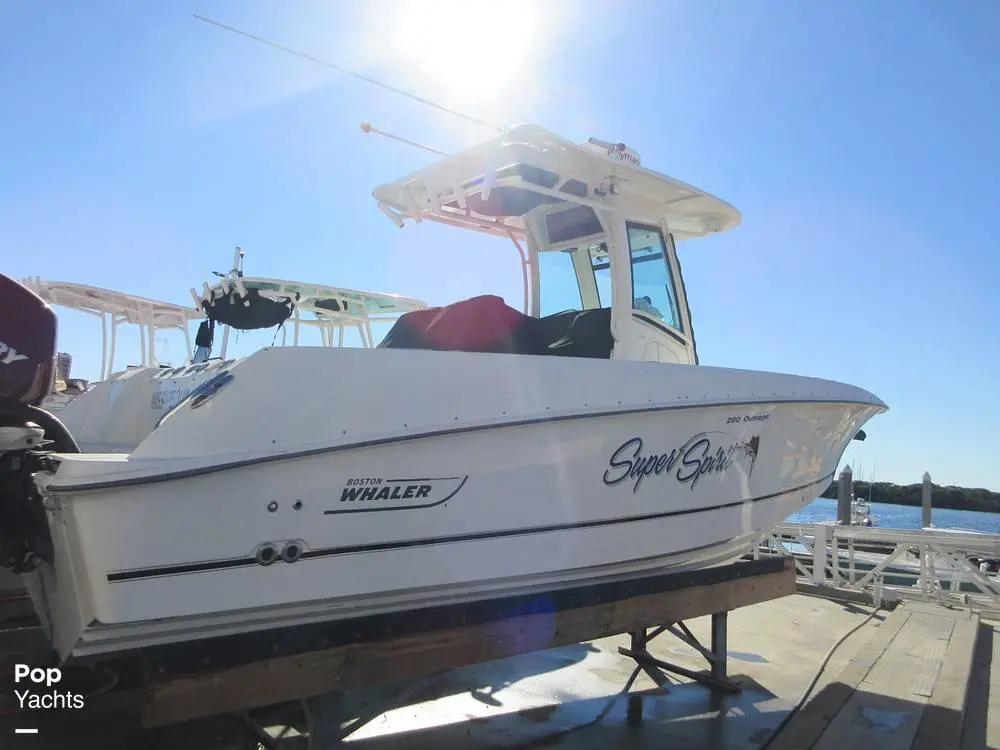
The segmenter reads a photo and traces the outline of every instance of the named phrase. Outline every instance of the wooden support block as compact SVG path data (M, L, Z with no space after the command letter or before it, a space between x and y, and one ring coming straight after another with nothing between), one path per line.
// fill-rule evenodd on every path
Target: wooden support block
M651 626L723 612L795 593L794 563L789 557L781 571L559 611L403 636L291 656L285 656L226 669L152 683L146 690L143 722L147 727L160 726L202 717L320 695L331 692L426 675L458 667L640 630Z

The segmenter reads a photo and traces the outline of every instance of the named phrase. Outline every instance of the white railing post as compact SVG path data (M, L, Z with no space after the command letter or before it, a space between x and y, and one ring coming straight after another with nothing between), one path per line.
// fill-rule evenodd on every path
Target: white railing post
M818 523L814 525L813 561L813 581L818 585L825 585L826 581L827 550L830 527L826 524L822 523Z
M967 558L992 559L1000 557L1000 535L964 533L926 529L895 529L841 526L834 522L807 524L781 524L770 530L771 538L780 549L794 557L798 580L834 589L841 588L870 591L882 600L900 596L933 601L941 599L968 599L968 588L975 589L973 595L989 602L991 607L1000 607L1000 577L981 573ZM844 570L839 568L839 541L848 543ZM784 547L783 539L792 539L806 551L792 552ZM888 554L866 550L868 545L888 548ZM832 566L832 581L826 571ZM915 551L915 558L908 555L909 549Z

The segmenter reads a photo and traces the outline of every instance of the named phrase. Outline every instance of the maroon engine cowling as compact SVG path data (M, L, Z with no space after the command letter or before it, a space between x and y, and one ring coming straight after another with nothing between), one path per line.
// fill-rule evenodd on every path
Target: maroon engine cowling
M0 397L6 397L38 407L51 390L55 367L56 333L56 315L49 305L33 292L6 276L0 273Z

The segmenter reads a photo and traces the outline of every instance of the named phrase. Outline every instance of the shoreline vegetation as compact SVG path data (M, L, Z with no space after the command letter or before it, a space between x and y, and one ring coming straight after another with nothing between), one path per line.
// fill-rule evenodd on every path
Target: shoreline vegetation
M1000 494L981 488L966 488L932 484L932 508L964 510L993 513L1000 513ZM871 502L907 506L921 507L922 486L920 483L905 485L883 482L870 483L856 480L854 484L854 495L859 498L868 498L870 485ZM836 479L819 497L828 499L836 499L838 483Z

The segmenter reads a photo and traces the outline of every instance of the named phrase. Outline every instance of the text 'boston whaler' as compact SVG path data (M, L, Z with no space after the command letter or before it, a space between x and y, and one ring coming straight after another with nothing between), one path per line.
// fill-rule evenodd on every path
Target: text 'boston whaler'
M403 315L377 349L270 348L226 366L182 400L128 456L76 453L72 436L37 405L51 378L55 323L51 311L29 292L4 279L0 341L20 357L0 366L7 424L0 476L0 530L5 564L25 570L37 609L63 659L258 630L275 629L611 577L702 567L732 560L750 549L757 534L809 502L827 486L848 443L886 405L864 389L814 378L697 365L691 321L674 242L735 227L738 211L697 189L643 168L629 149L593 141L583 147L527 124L374 191L380 209L402 227L407 218L432 220L512 239L522 256L528 314L520 313L493 296Z

